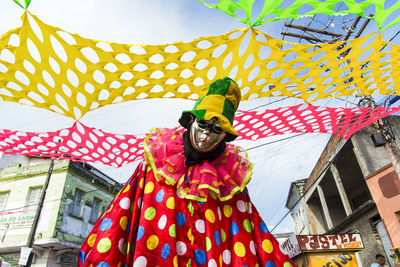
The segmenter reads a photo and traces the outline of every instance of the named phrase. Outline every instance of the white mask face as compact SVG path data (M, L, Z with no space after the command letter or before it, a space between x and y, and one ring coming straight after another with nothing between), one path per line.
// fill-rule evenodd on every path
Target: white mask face
M226 134L224 130L220 126L216 117L210 120L198 120L197 117L192 124L190 130L190 140L192 145L194 149L201 153L205 153L211 151L225 138Z

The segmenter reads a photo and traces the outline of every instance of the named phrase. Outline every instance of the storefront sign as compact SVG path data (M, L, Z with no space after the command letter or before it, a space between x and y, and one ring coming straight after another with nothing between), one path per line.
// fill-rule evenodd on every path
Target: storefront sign
M57 259L57 263L58 263L66 265L72 265L77 266L78 262L78 256L73 254L61 254Z
M284 250L290 258L292 258L300 254L301 252L300 248L295 235L293 234L291 234L288 239L287 239L281 244L280 245L283 251Z
M4 212L0 212L0 230L4 230L9 229L24 227L29 227L32 225L35 214L35 210L31 210L27 211L22 211Z
M310 266L313 267L357 267L359 266L356 259L355 254L352 252L342 252L340 253L311 253L309 254L310 260Z
M296 236L298 243L300 247L300 250L305 251L328 250L359 250L364 248L364 246L360 234L343 234L339 235L300 235Z
M30 254L32 250L32 248L25 247L21 247L21 251L19 260L18 264L21 265L26 265L27 262Z
M4 254L0 255L0 258L4 261L2 262L6 262L12 264L18 264L20 254L18 253L14 253L12 254Z

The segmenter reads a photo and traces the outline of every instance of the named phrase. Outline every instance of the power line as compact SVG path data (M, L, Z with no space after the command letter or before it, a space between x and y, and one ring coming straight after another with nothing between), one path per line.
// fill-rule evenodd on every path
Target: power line
M276 182L277 180L273 178L265 180L266 179L257 179L257 183L251 185L251 188L254 188L256 191L255 195L259 197L257 197L257 202L260 202L260 198L264 195L256 192L260 191L264 192L263 191L262 189L268 186L269 183L273 181ZM281 210L285 200L283 197L281 203L277 204L275 209L271 212L272 211L268 211L268 213L265 219L265 221L271 222L270 221L270 219L275 217L278 213L277 211L279 210L279 214L282 214ZM286 169L294 166L293 165L292 163L288 162L283 166L278 169ZM274 172L268 173L268 176L272 177L276 175L275 174L276 172L279 177L279 174L280 170L274 168ZM306 140L307 139L311 139L315 137L312 135L307 136L309 137L303 138L301 142L305 143L310 141ZM278 193L278 195L287 195L286 188L282 188L281 193ZM296 143L296 148L302 145L301 144L301 143ZM318 150L312 151L313 155L316 151L320 151L318 147ZM256 157L258 161L261 158L257 157ZM277 187L273 189L276 191ZM280 149L283 146L279 146ZM293 149L292 148L293 153L295 153ZM271 152L272 155L272 153L276 154L277 153ZM261 180L264 182L260 183ZM267 173L266 171L262 173ZM265 216L264 214L263 217Z
M289 96L282 98L275 101L270 102L265 104L260 105L256 107L248 109L247 111L253 111L261 107L263 107L279 102L284 100L290 98Z
M300 136L305 134L306 133L302 133L288 137L273 141L262 144L246 149L247 151L258 148L263 146L268 145L275 143L276 143L290 139Z
M307 31L306 27L302 27L301 29L303 30L303 35L297 35L301 37L302 37L310 42L312 39L309 38L305 35L306 33L314 37L315 40L320 39L315 36ZM278 225L283 221L290 212L290 209L289 211L285 213L285 214L274 227L271 231L271 232L275 230ZM354 22L352 27L355 27L358 22L359 18L361 17L358 17L356 21L358 21L357 22ZM310 23L308 24L308 28L310 26L315 17L313 16L312 20L310 20ZM346 35L345 40L349 38L350 32L348 32L347 37ZM339 99L341 100L347 103L348 103L348 100ZM362 28L359 33L360 33L364 30ZM298 202L301 198L295 203L297 204ZM329 164L328 164L327 167L331 165ZM335 155L335 159L336 157L338 155ZM313 182L314 184L315 182L315 181ZM340 10L340 5L339 8ZM355 103L350 103L353 104ZM321 172L322 173L325 171Z
M314 181L309 187L310 187L317 182L318 178L323 174L324 174L327 169L334 161L337 157L338 155L337 153L334 157L326 166L320 173L316 179ZM271 231L272 232L280 225L287 216L289 213L290 215L290 210L288 210L278 222L273 228ZM395 37L399 35L400 31L400 29L390 40L389 42L391 42ZM301 199L301 196L296 202L294 205L297 205ZM348 103L355 104L351 102L350 102ZM384 48L386 45L385 46L381 48L384 49ZM344 101L348 102L349 101L343 100ZM341 98L340 100L342 100Z
M315 184L318 180L326 171L333 163L336 159L338 157L339 153L337 153L328 163L315 179L310 186L307 187L309 188ZM290 212L290 210L288 210L285 214L274 227L270 232L273 232L286 217ZM302 197L300 197L294 204L293 206L295 206L301 201Z
M268 189L270 182L277 182L272 177L278 172L277 168L275 166L282 163L278 161L280 157L276 157L276 155L280 154L283 149L291 145L291 141L287 141L276 149L274 151L268 150L269 153L258 156L254 156L252 157L258 160L252 163L257 166L257 170L263 170L260 174L255 171L253 177L258 177L263 176L262 174L263 173L268 173L269 179L259 178L252 179L253 181L250 188L253 188L256 203L260 203L264 195L258 192L264 192L267 187ZM300 146L303 143L309 142L308 138L309 139L313 137L311 134L309 137L305 137L300 141L296 142L296 146ZM268 218L276 215L276 211L272 211L272 214L269 210L268 214ZM275 207L277 211L282 205L280 204ZM275 143L280 141L278 139ZM290 150L293 151L293 149ZM289 163L286 164L289 165Z
M396 37L397 37L400 32L400 30L388 41L389 42L390 42Z
M114 127L118 125L125 125L133 123L138 121L142 121L156 116L161 115L168 113L173 112L177 110L182 110L182 108L177 108L173 109L165 111L155 114L149 116L145 116L137 119L135 120L130 120L129 122L125 122L114 124L113 124L107 127ZM187 106L188 108L192 106L191 104L191 106Z

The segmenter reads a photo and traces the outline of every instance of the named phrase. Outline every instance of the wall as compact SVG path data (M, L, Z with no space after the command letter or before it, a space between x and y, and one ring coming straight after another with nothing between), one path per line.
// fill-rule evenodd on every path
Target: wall
M340 137L336 136L333 135L330 139L313 169L308 179L305 187L305 191L312 190L313 190L313 185L315 185L315 183L320 177L320 175L324 170L329 161L333 158L347 141L348 140L341 139Z
M358 132L350 139L353 144L355 154L360 167L364 177L366 177L372 173L390 163L390 160L384 147L374 147L374 146L370 137L375 131L372 126L368 126Z
M0 154L0 170L4 169L6 167L12 165L18 165L20 164L24 166L29 165L29 157L20 155L6 154L2 154L4 153Z
M11 213L17 220L17 222L25 216L33 217L35 215L36 207L34 206L28 208L28 211L25 211L26 202L29 195L29 189L32 187L43 186L49 166L47 162L39 165L13 168L11 170L7 168L2 171L0 175L0 188L4 191L10 191L6 207L4 212ZM56 222L59 204L61 200L62 190L64 185L68 161L59 161L56 165L52 174L46 195L36 234L37 239L51 238L53 235L53 230ZM2 237L0 247L11 246L18 246L25 245L32 223L33 218L28 222L19 226L10 222L7 230L5 227L0 227L0 237ZM12 218L8 214L7 217Z
M363 266L369 266L373 261L376 254L378 253L385 254L380 240L378 235L373 230L371 223L371 218L378 216L378 211L373 203L364 206L363 210L357 211L353 214L351 218L341 225L333 229L329 234L340 234L356 232L360 233L364 244L365 248L358 253L362 262Z
M93 226L93 222L89 222L92 209L92 205L94 197L102 200L99 206L99 215L104 208L109 204L113 197L110 192L106 192L103 188L94 183L84 181L89 179L84 179L77 174L69 172L67 176L63 197L65 200L59 208L62 213L57 222L55 236L56 237L61 239L79 243L83 242L86 237L90 232ZM77 188L85 192L82 202L81 216L76 217L70 215L70 211L72 208L74 195Z
M293 219L295 227L295 233L296 235L303 234L306 229L306 225L308 224L307 216L305 215L304 210L302 206L299 201L290 211L291 215Z
M308 206L303 205L307 212L309 219L309 227L311 234L342 234L346 233L359 232L363 239L366 248L358 254L362 262L363 266L370 266L376 253L384 254L382 243L375 229L375 225L380 219L378 211L369 192L369 188L366 183L364 178L366 174L371 173L380 167L384 166L389 160L384 148L375 149L369 136L371 129L367 128L353 136L351 141L345 141L332 137L325 148L313 170L307 182L305 190L304 199ZM319 185L322 189L333 225L332 229L327 229L327 221L324 215L319 194L317 189ZM330 169L325 167L332 161L336 168L344 190L339 191L334 180ZM347 197L352 210L346 215L339 193L344 193ZM292 214L296 214L293 209Z
M37 254L33 266L45 266L50 267L71 266L71 259L77 262L77 252L84 239L89 233L93 225L89 220L90 219L94 197L100 200L98 215L109 203L122 186L101 172L94 169L89 165L62 160L56 161L46 194L35 237L35 244L34 249ZM15 157L0 158L0 162L12 163L0 171L0 191L10 191L4 212L14 212L17 223L15 223L8 229L4 228L5 224L1 221L10 214L1 213L0 220L0 255L16 262L19 258L20 247L25 246L29 235L36 209L36 205L29 211L24 210L29 193L30 187L42 187L45 181L51 160L21 156ZM85 192L82 202L82 213L77 217L71 216L69 212L73 201L76 187ZM26 215L30 215L29 220L25 220L23 226L18 220Z
M315 190L310 198L306 202L309 208L308 210L309 220L311 225L310 229L312 229L312 233L310 234L324 234L326 231L327 227L324 215L323 210L320 199L319 198L317 190Z
M374 173L369 176L366 181L375 202L379 211L381 218L384 224L390 238L391 242L394 247L400 247L400 218L396 214L396 212L400 212L400 182L399 178L395 172L393 166L389 165Z
M327 205L329 210L329 214L331 218L333 225L337 224L346 217L346 215L342 201L340 197L339 192L333 177L330 171L331 170L328 170L323 178L320 183L320 185L323 191Z

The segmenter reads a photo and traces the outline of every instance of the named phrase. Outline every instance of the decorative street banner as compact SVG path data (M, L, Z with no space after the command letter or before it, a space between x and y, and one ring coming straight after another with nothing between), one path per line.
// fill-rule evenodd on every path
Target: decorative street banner
M341 253L314 253L309 255L310 259L310 267L332 267L336 266L347 267L355 267L359 266L356 259L355 254L352 252L343 252Z
M0 212L0 230L12 229L24 227L29 227L32 225L35 214L35 210L29 210L27 211L22 211L4 212Z
M141 158L143 153L142 145L143 135L127 135L107 133L81 124L79 120L86 114L101 107L122 102L155 98L163 99L176 98L195 100L204 94L209 84L218 77L229 77L235 80L241 88L242 100L250 100L267 97L291 97L301 99L307 104L258 111L239 111L236 115L235 128L242 139L254 140L279 134L304 133L328 133L347 139L355 132L380 119L400 111L400 107L349 108L313 106L311 103L319 99L336 98L341 96L390 95L400 95L400 77L398 73L400 46L384 40L381 33L375 32L365 36L333 43L313 44L298 44L276 39L254 28L237 29L218 36L201 37L190 42L178 42L158 45L120 44L84 38L45 23L27 11L22 17L22 27L11 30L0 37L0 101L8 101L49 110L76 120L74 126L54 132L24 132L0 129L0 152L96 163L120 167ZM353 13L364 16L363 10L371 5L376 4L374 20L381 26L385 19L400 6L400 1L384 10L383 5L384 0L367 0L359 4L352 0L345 0L348 10L336 11L336 0L314 1L297 0L287 8L281 9L278 1L266 1L262 11L254 24L249 19L254 0L222 0L216 5L199 0L209 6L220 9L231 15L241 8L248 18L243 21L249 25L259 25L267 22L268 13L276 15L274 19L291 18L318 13L331 14ZM306 14L298 14L298 9L305 4L313 6L315 10ZM25 10L31 1L25 0L25 6L15 0ZM396 18L385 27L396 24L400 18Z
M143 139L147 134L134 135L130 134L118 134L108 133L101 130L86 126L79 122L75 122L73 126L53 132L25 132L0 129L0 151L10 154L19 154L40 157L47 157L77 161L91 162L120 167L139 159L143 158ZM360 108L339 108L315 106L308 104L299 104L301 105L256 111L237 111L233 127L239 134L238 140L255 140L276 135L294 133L323 133L337 135L345 139L350 138L352 134L366 126L384 117L400 111L400 106L392 107Z
M309 103L319 99L353 95L399 94L400 79L396 68L400 52L400 46L384 41L381 33L372 33L366 36L334 43L314 44L297 44L276 39L254 28L235 30L219 36L202 37L187 43L180 42L159 45L119 44L87 39L46 24L33 15L26 12L23 16L23 26L8 32L0 38L0 100L14 102L47 109L78 120L90 111L108 105L133 100L153 98L178 98L195 100L205 93L206 86L218 77L228 76L238 82L242 93L242 100L249 100L263 97L284 96L300 98Z
M360 250L364 248L364 246L360 234L341 234L339 235L297 235L297 240L301 250L304 251L319 251L342 250ZM317 266L325 266L322 264L320 265L314 265Z
M246 24L253 27L259 25L274 21L280 20L288 18L297 19L306 16L311 16L316 14L339 15L346 15L350 13L375 20L379 28L384 29L392 26L396 24L400 21L400 17L397 16L386 25L383 28L382 26L386 20L394 11L400 7L400 2L395 0L393 5L388 4L383 0L367 0L363 1L345 0L344 1L330 0L321 1L315 0L299 0L289 1L291 2L289 6L282 8L284 0L277 0L271 1L265 0L264 5L261 12L258 16L254 23L251 20L251 14L255 0L242 0L238 1L232 0L222 0L218 1L218 4L207 3L216 1L202 0L197 0L211 8L215 8L220 10ZM370 6L374 6L375 14L374 16L368 16L366 11ZM239 10L243 11L246 17L241 19L235 13ZM344 3L345 8L339 11L337 7L339 3ZM311 11L301 12L302 7L308 8L312 7Z

